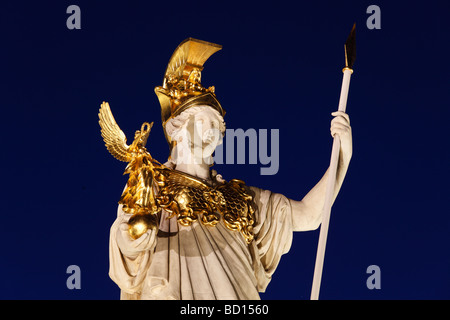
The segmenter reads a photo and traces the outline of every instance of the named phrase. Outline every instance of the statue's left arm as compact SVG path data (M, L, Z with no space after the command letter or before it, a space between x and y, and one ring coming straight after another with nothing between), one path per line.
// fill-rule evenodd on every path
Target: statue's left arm
M317 229L321 223L322 217L322 211L324 203L329 170L328 169L320 180L306 195L301 201L289 200L291 204L292 210L293 227L294 231L304 231ZM338 111L331 114L335 117L331 121L330 131L332 136L338 135L341 141L340 148L339 159L336 176L336 180L333 201L335 200L341 187L349 165L352 154L352 133L349 116L345 112Z

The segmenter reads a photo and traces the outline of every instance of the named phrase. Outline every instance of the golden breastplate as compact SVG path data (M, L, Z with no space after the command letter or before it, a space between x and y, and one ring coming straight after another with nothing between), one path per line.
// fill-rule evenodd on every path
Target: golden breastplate
M241 232L248 244L253 240L254 206L253 198L249 189L243 181L236 179L212 186L197 178L182 172L165 168L155 170L155 179L159 190L155 198L158 207L162 208L171 214L170 218L175 217L180 224L187 226L198 220L205 225L214 226L222 219L224 224L228 229Z

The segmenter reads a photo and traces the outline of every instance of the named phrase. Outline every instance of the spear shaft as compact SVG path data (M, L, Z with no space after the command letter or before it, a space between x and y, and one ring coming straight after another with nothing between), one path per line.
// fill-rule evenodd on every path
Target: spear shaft
M332 205L335 191L336 177L337 169L339 158L340 144L340 140L339 136L334 136L330 164L328 172L328 178L326 187L325 200L322 215L322 220L317 251L313 282L311 293L311 300L318 300L322 275L327 238ZM346 65L343 71L343 77L339 102L338 110L345 112L347 101L351 75L353 71L352 67L355 59L355 24L353 27L345 45L345 51Z

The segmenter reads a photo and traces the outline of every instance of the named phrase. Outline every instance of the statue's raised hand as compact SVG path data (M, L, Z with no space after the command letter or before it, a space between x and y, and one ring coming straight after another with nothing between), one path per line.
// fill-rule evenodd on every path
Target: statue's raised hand
M338 135L341 143L340 148L340 157L344 164L348 165L352 156L352 129L351 129L349 116L344 112L339 111L331 113L334 118L332 118L330 130L332 136Z

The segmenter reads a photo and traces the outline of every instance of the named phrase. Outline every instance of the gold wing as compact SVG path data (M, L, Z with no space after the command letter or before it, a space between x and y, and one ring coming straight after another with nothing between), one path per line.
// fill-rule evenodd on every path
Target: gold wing
M103 102L99 111L99 122L101 129L101 134L108 150L115 158L121 161L128 162L130 161L130 154L128 151L129 146L126 143L126 137L124 133L120 128L116 122L113 116L108 103L107 102Z

